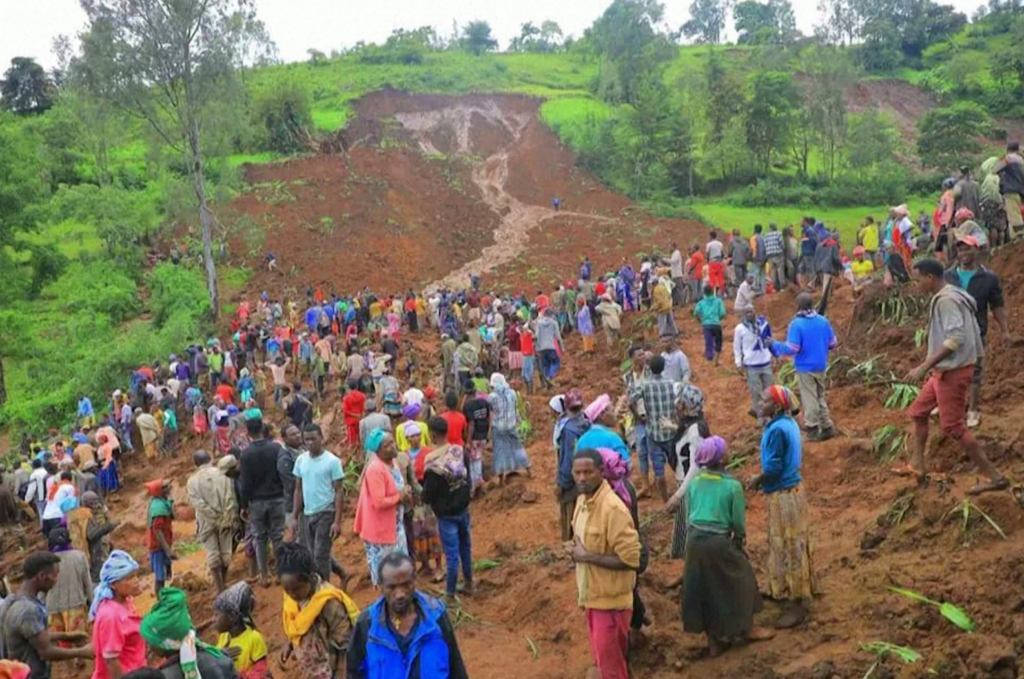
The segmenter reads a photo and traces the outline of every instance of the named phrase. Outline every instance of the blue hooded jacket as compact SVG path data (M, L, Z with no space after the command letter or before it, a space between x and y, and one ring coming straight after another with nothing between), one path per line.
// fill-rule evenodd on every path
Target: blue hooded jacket
M394 634L385 619L385 601L382 596L360 615L351 639L347 659L347 679L468 679L444 605L441 601L417 591L414 596L421 615L411 634L412 638L408 645L408 653L404 656Z

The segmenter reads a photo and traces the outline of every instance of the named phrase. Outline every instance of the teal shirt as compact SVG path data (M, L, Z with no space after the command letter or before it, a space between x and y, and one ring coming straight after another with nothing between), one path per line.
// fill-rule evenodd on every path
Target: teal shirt
M333 508L335 497L334 483L344 478L344 472L339 458L327 451L323 451L318 457L314 458L307 452L301 454L294 463L293 475L302 480L303 512L305 516L311 516Z
M722 320L726 315L727 311L723 301L717 296L706 297L695 305L694 314L701 322L702 326L720 326Z
M702 470L692 480L687 490L688 524L697 528L706 528L712 532L721 533L731 533L742 540L746 536L745 517L745 498L743 488L739 481L725 473Z

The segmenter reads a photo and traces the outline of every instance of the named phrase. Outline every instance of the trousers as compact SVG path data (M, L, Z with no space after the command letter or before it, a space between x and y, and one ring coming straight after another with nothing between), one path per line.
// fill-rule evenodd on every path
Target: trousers
M805 425L809 428L815 428L828 429L833 427L826 399L825 372L820 372L796 372L804 416Z
M765 389L772 386L775 382L771 364L760 367L749 367L745 368L747 383L751 397L752 409L760 418L760 412L762 401L762 395Z
M331 550L332 542L330 531L335 519L335 513L333 508L312 515L304 516L305 529L302 542L310 551L313 557L315 568L325 582L330 579L332 561Z
M471 525L469 513L466 511L459 515L448 517L438 517L438 526L446 563L446 593L452 597L456 592L460 563L464 581L467 585L471 585L473 580L473 567L471 553Z
M283 498L261 500L253 500L249 506L250 521L254 536L256 560L260 574L268 574L268 543L273 544L275 555L279 552L283 539L285 527L285 504Z
M601 679L629 679L628 656L630 621L633 613L632 609L620 610L600 610L588 608L586 612L588 635L593 658Z

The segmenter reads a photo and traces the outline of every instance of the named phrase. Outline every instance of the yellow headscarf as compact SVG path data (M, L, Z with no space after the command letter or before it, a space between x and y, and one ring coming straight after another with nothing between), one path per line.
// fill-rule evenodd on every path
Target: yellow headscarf
M345 608L353 627L360 613L358 606L345 592L324 582L313 595L305 607L301 608L297 602L286 594L284 596L282 625L283 629L293 646L297 646L301 640L310 630L328 602L332 600L340 602Z

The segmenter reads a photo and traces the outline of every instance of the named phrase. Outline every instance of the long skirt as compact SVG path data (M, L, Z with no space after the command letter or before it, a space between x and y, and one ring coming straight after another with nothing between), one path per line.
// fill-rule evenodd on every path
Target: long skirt
M74 609L54 612L49 613L48 617L49 629L53 632L63 633L82 632L88 632L88 624L87 622L88 610L85 606ZM58 646L65 648L70 648L73 644L69 642L58 642Z
M682 618L685 632L695 634L704 633L716 639L731 639L748 635L752 631L754 614L761 610L763 604L752 567L745 553L726 535L708 533L691 527L687 541L682 599Z
M510 370L517 370L523 368L523 355L521 352L517 352L509 351L508 366Z
M119 484L117 463L111 460L108 465L100 470L97 475L97 482L103 494L119 490Z
M675 514L670 555L670 558L676 560L685 558L687 545L687 520L688 516L687 503L684 497L679 503Z
M772 599L781 600L810 599L818 589L813 567L807 503L800 485L793 488L768 494L767 498L768 520L768 536L767 593Z
M397 542L394 544L382 544L363 541L372 582L375 588L379 586L379 566L384 557L394 552L407 553L406 537L403 522L398 522Z
M530 467L530 461L518 432L514 430L503 430L493 429L493 474L498 475L507 474L521 469Z
M430 507L425 505L418 505L413 510L413 518L412 522L414 550L417 558L424 562L433 558L440 559L443 552L439 531L437 519Z

